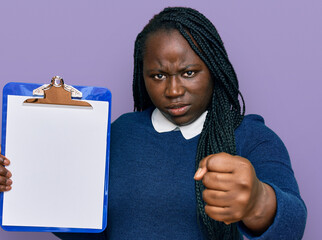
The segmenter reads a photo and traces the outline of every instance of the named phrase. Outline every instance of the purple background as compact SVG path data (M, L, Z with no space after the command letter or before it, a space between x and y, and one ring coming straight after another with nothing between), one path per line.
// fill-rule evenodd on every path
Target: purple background
M321 234L320 225L322 204L321 171L322 167L321 156L322 115L321 111L322 93L321 89L322 29L322 3L318 0L287 0L281 1L273 0L264 2L256 0L242 1L217 1L211 0L167 1L135 0L137 1L69 0L44 1L40 0L13 0L0 2L0 74L0 90L8 82L48 83L53 75L61 75L67 84L100 86L109 88L113 94L112 117L114 121L120 114L133 110L131 87L133 63L132 57L134 41L137 34L152 16L167 6L190 6L204 13L215 25L221 35L240 81L241 91L245 97L247 113L255 113L263 115L267 123L283 140L289 151L302 196L308 208L308 219L304 239L318 239ZM0 230L0 240L55 240L54 236L48 233L16 233Z

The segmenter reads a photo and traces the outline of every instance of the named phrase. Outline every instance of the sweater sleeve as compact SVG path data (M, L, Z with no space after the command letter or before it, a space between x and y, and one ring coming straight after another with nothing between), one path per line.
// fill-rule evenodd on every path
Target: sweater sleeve
M274 190L276 195L277 205L276 215L272 224L262 235L258 236L253 235L242 223L239 223L239 228L242 234L249 239L290 239L294 240L301 239L303 235L306 222L306 218L307 214L306 207L300 195L299 190L291 165L288 153L282 141L274 132L264 125L264 121L260 116L252 115L243 123L240 130L237 134L236 139L237 148L242 156L248 159L254 166L258 179L265 183L269 184ZM237 141L239 137L241 140Z

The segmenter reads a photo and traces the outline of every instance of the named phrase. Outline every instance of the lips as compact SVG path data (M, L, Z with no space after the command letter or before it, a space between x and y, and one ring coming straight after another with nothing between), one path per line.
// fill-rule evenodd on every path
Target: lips
M191 105L185 104L173 104L165 108L168 110L168 111L170 115L175 116L181 116L185 114L189 110L190 106Z

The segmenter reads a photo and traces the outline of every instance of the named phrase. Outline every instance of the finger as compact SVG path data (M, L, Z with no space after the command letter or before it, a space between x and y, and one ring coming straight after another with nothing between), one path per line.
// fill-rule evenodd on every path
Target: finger
M0 176L4 176L10 178L12 175L10 171L9 171L4 167L0 165Z
M0 146L0 164L5 165L6 165L6 166L10 164L10 162L6 157L1 154L2 153L1 150L1 144Z
M203 199L207 204L207 205L219 207L230 207L231 203L232 205L232 200L234 199L233 195L229 192L220 191L205 189L202 194Z
M0 185L8 185L6 183L8 179L6 177L0 176Z
M9 178L13 177L12 176L12 173L8 170L7 171L6 177Z
M210 158L213 158L211 157L215 155L216 154L212 154L210 155L209 155L202 159L199 164L199 168L203 168L207 166L207 163Z
M222 152L222 153L213 154L208 160L206 164L208 171L218 172L227 173L232 173L238 166L237 162L236 157L227 153Z
M213 219L219 221L223 222L226 224L231 224L231 223L239 221L241 219L236 218L234 213L233 215L232 212L231 208L227 207L218 207L207 205L205 207L205 211L208 216Z
M0 185L7 185L8 186L12 185L12 180L6 177L0 176Z
M234 184L233 181L233 174L229 173L208 172L207 172L203 177L202 180L204 186L209 189L221 191L228 191L232 189Z
M206 157L201 160L199 164L199 167L194 176L194 179L197 180L201 180L206 172L208 171L207 168L207 163L208 159L210 159L212 155L210 155Z
M13 188L10 186L0 185L0 192L3 192L11 190Z
M207 172L207 168L205 167L201 168L199 168L196 172L194 176L194 179L197 180L197 181L202 179Z
M222 222L231 220L230 217L230 212L228 207L220 207L212 206L207 204L206 206L205 204L205 212L209 217L218 221L222 221Z
M0 165L3 165L8 166L10 163L10 161L4 156L0 154Z

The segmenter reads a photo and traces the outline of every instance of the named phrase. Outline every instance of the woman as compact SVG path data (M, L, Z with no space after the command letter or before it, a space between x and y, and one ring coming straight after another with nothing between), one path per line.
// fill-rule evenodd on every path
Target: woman
M301 239L304 230L306 217L306 208L300 196L287 151L278 136L265 126L262 117L255 115L245 116L238 99L239 94L237 78L217 31L210 21L197 11L189 8L166 8L152 19L138 36L135 43L133 92L136 112L123 115L112 124L111 141L108 228L103 234L57 234L64 239L241 239L242 234L251 239ZM1 167L1 190L10 190L11 174ZM8 165L9 161L5 160L2 165Z

